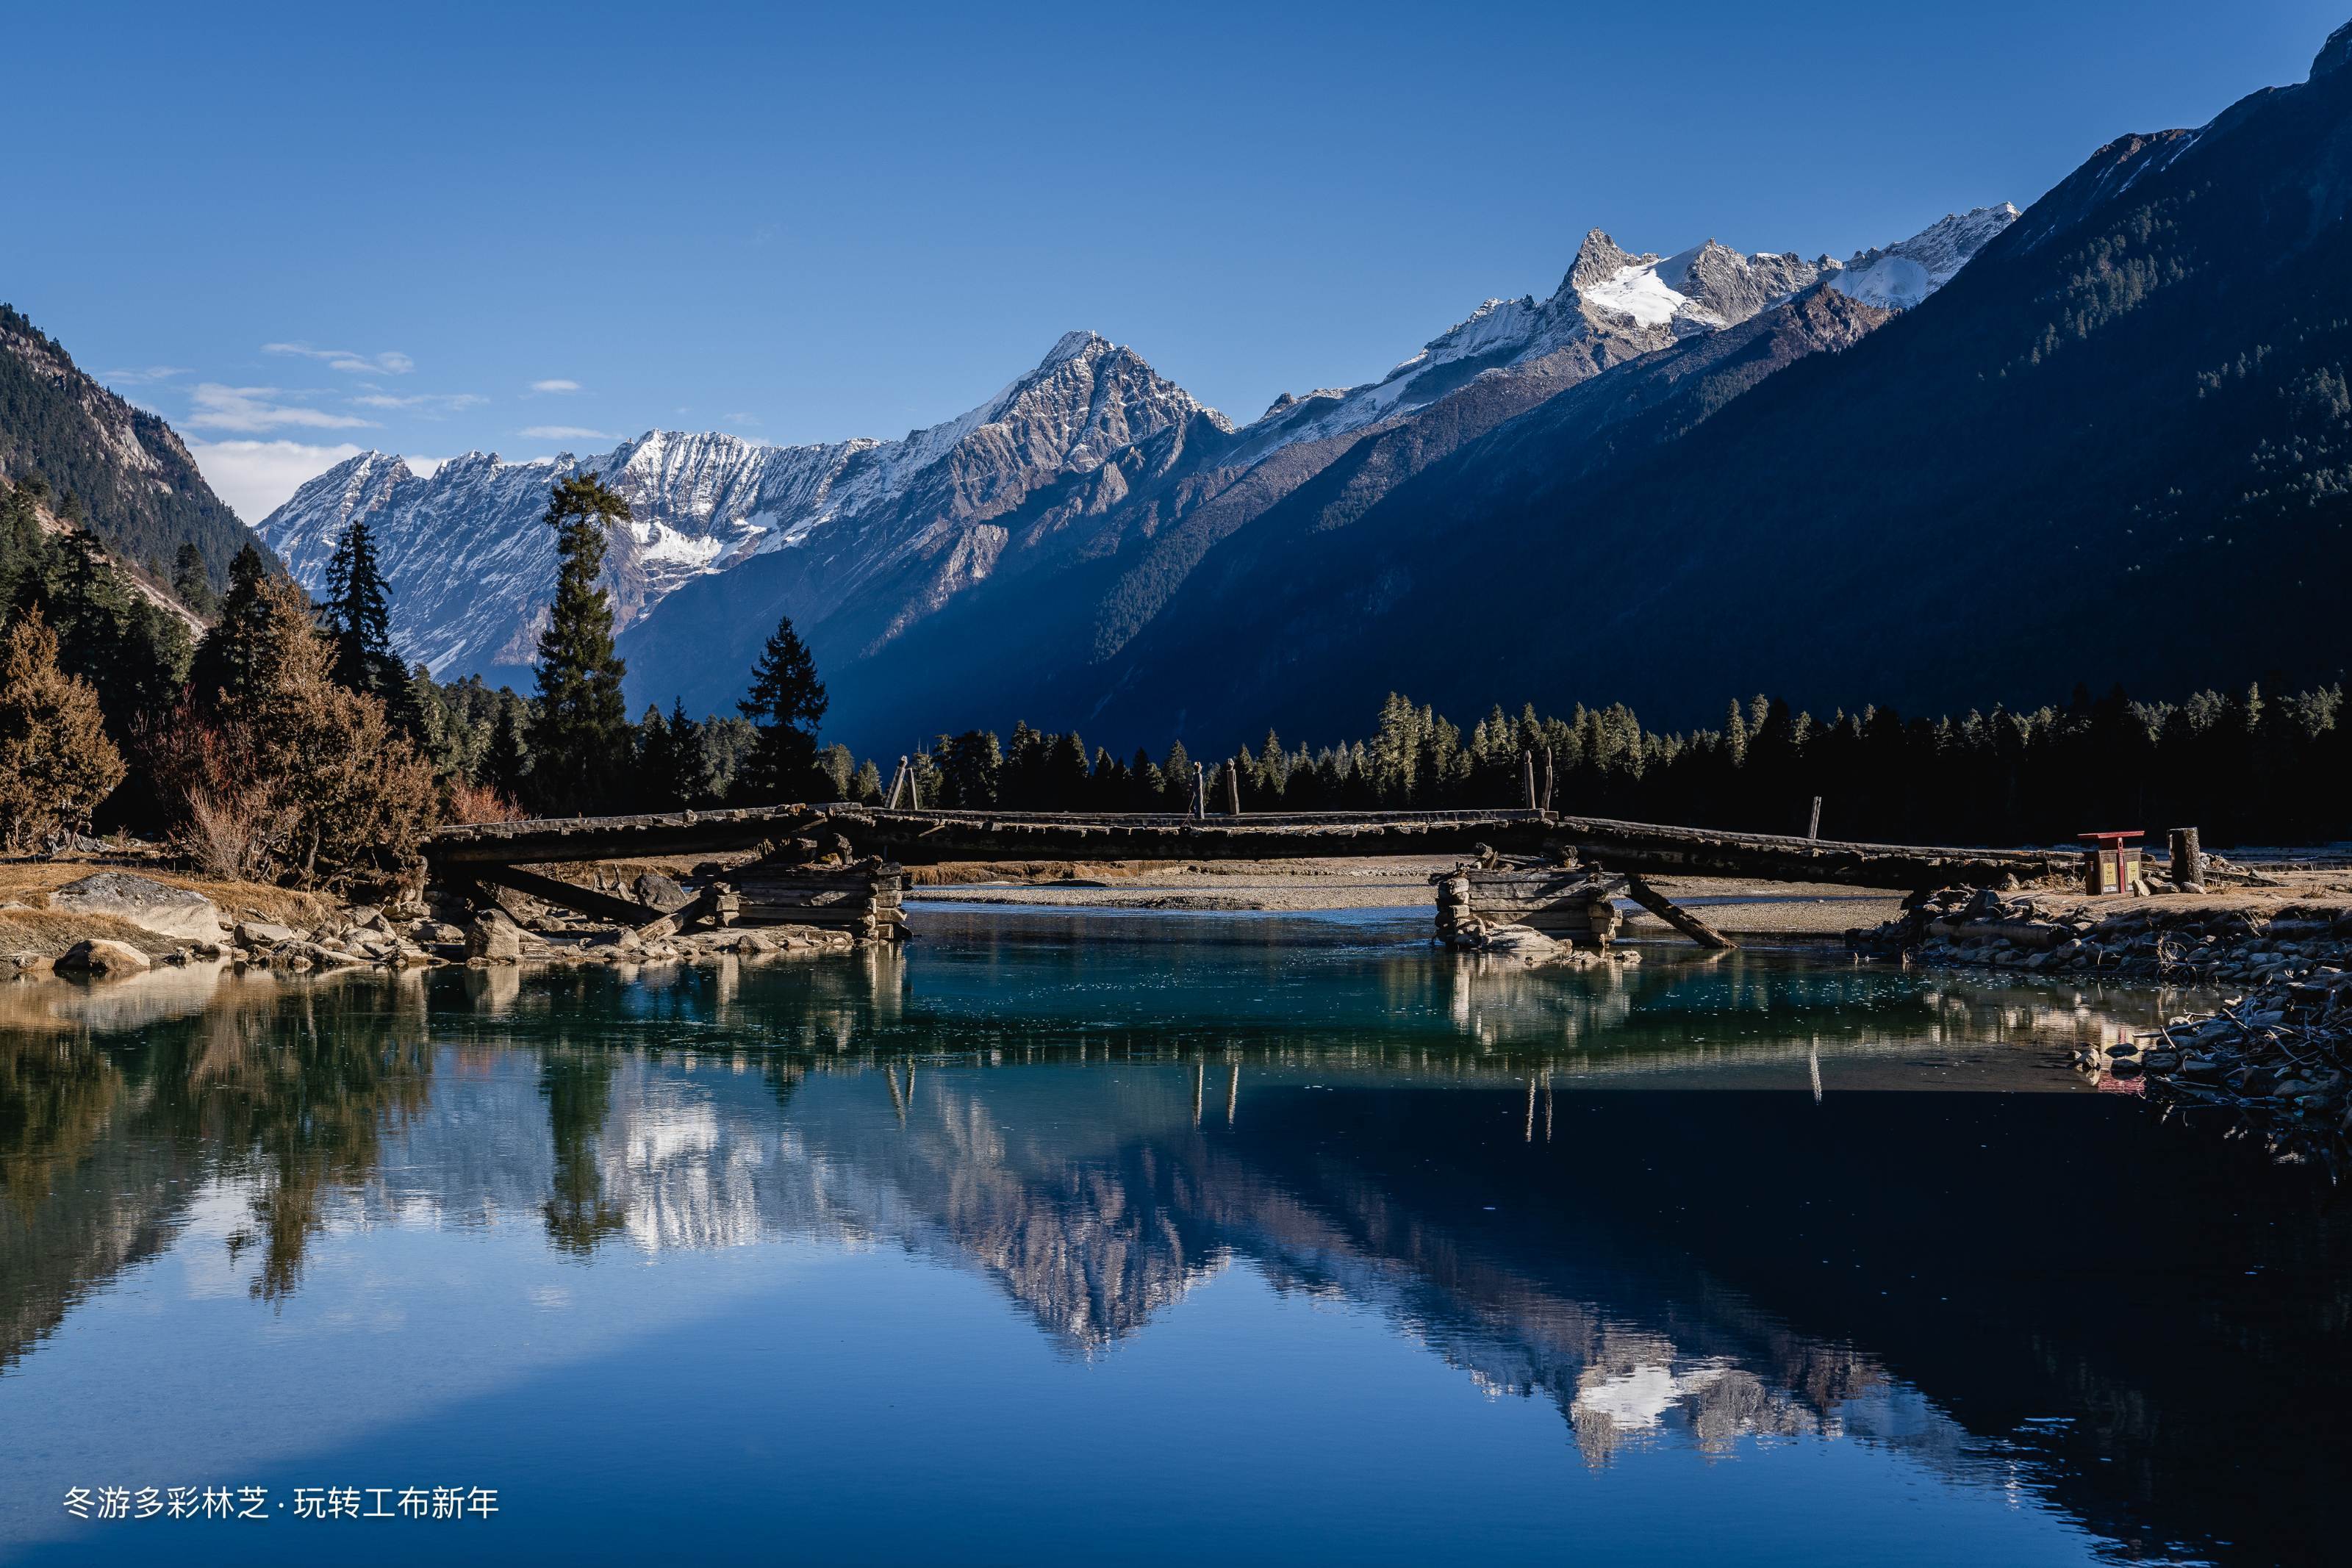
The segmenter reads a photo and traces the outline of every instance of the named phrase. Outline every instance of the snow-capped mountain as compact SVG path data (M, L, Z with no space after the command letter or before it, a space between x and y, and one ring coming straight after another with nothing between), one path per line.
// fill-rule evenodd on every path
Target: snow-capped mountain
M604 454L512 461L471 452L420 476L394 455L364 452L310 481L257 529L304 586L320 591L334 548L353 517L368 518L391 591L401 653L443 674L527 664L555 570L552 533L540 525L552 482L573 473L594 473L631 503L632 526L612 537L606 570L620 626L628 626L685 581L809 539L813 532L919 498L935 522L1011 502L1047 477L1090 469L1113 452L1193 413L1222 421L1128 350L1088 332L1070 332L1034 368L966 414L895 441L857 440L805 446L771 446L724 434L654 431Z
M654 431L604 454L512 461L472 452L421 476L395 455L363 453L310 482L257 529L306 587L320 590L332 550L353 517L367 517L386 573L400 652L446 677L474 671L513 679L529 663L555 572L552 534L540 524L551 484L570 473L595 473L631 503L632 524L614 533L605 572L639 695L723 708L778 613L792 615L843 678L919 625L997 582L973 645L1001 650L1066 631L1100 656L1153 613L1204 550L1343 460L1351 505L1361 506L1481 431L1611 368L1753 319L1827 278L1913 303L1941 284L2008 220L2006 209L1980 209L1851 264L1787 253L1744 254L1712 240L1669 256L1628 253L1596 228L1549 298L1491 299L1374 382L1282 399L1242 430L1155 372L1139 356L1089 331L1066 333L1034 369L967 413L898 439L776 447L722 434ZM1415 422L1438 407L1453 412L1426 435Z
M1830 286L1864 303L1883 308L1912 308L1946 284L1990 240L2014 224L2021 214L2012 204L2004 203L1948 216L1918 235L1893 246L1860 252L1832 277Z
M1811 285L1838 264L1824 258L1809 263L1794 254L1747 256L1712 240L1669 256L1627 254L1598 227L1587 234L1568 273L1549 298L1492 298L1374 382L1346 389L1325 389L1276 402L1261 423L1283 442L1329 438L1429 404L1479 373L1539 361L1581 343L1603 340L1626 357L1668 346L1679 339L1737 323Z

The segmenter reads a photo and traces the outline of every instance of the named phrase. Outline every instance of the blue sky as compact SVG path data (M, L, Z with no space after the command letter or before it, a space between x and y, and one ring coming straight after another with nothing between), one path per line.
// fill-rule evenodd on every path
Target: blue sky
M1843 254L1915 232L1952 209L2036 196L2116 133L2200 122L2253 88L2299 79L2347 2L1770 5L1600 5L665 7L41 6L11 16L9 222L0 228L0 292L117 390L171 418L249 522L339 455L366 445L437 459L472 447L518 456L599 449L650 427L717 428L778 443L902 434L975 404L1078 326L1128 343L1198 396L1246 420L1280 392L1371 379L1490 296L1550 291L1590 226L1632 248L1672 251L1711 235L1741 248Z

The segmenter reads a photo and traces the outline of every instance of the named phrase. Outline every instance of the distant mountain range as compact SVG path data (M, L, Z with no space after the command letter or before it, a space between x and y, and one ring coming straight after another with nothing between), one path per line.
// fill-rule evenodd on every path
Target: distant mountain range
M1549 299L1490 300L1373 383L1283 398L1240 429L1155 372L1138 354L1086 331L1066 334L1032 371L962 417L898 440L779 448L712 434L649 433L604 455L513 463L473 453L420 476L390 454L363 453L312 481L259 527L299 579L316 587L349 520L368 517L392 586L404 651L445 673L522 676L553 578L552 540L539 521L551 479L566 472L596 472L632 502L634 526L615 538L609 573L637 696L724 708L779 614L790 613L814 643L835 692L838 726L880 737L978 720L1007 683L1041 675L1073 680L1118 656L1215 544L1258 520L1302 485L1344 464L1349 496L1361 506L1466 439L1617 366L1721 333L1822 284L1869 306L1917 304L2017 216L2006 204L1946 219L1921 235L1842 263L1792 254L1746 256L1711 241L1669 257L1625 253L1596 229Z
M2156 695L2253 679L2337 680L2348 659L2337 604L2352 538L2352 26L2331 37L2305 84L2255 93L2202 128L2121 138L2027 210L1984 206L1845 262L1701 246L1667 256L1630 254L1594 230L1549 298L1489 300L1372 383L1287 395L1239 427L1101 337L1074 331L996 396L961 417L898 439L779 448L724 435L653 432L604 454L513 463L474 453L420 476L391 455L363 453L306 485L257 531L314 590L342 529L363 515L376 532L404 653L436 668L523 683L554 561L541 510L556 476L597 472L633 504L609 560L635 700L727 710L780 613L809 636L835 697L827 737L889 754L939 731L1028 719L1118 746L1320 738L1361 727L1390 688L1453 708L1628 699L1655 724L1712 721L1727 693L1767 689L1815 707L1890 701L1907 709L2043 701L2084 680ZM25 400L38 402L42 449L82 462L86 497L105 495L125 537L225 542L218 507L162 423L67 376L70 361L11 314L0 329L0 465L26 466Z

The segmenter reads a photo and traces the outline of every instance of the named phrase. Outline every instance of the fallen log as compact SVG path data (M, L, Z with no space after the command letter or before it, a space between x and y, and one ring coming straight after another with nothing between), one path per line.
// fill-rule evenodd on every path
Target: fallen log
M1626 896L1680 933L1706 948L1717 950L1732 949L1736 944L1696 915L1675 904L1660 893L1637 873L1628 873L1625 878Z
M643 904L508 865L478 864L467 867L473 880L506 888L596 919L633 928L656 913Z

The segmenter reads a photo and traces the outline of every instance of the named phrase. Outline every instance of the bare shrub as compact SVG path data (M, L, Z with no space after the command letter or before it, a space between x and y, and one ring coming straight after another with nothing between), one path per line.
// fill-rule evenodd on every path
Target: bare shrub
M453 779L446 785L446 820L455 823L482 823L524 821L526 814L513 800L491 785L474 782L460 777Z

